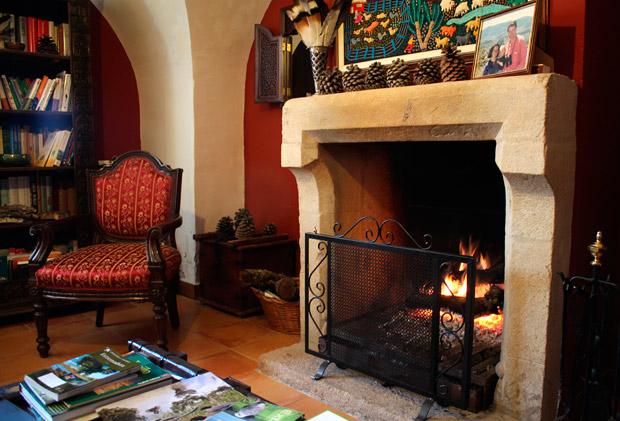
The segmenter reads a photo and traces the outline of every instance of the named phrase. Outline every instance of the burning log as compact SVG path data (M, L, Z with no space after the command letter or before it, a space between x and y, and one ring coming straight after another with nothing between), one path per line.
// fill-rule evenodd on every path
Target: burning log
M504 290L496 285L492 285L484 297L475 298L473 309L474 317L487 314L499 314L502 309L503 311ZM464 313L466 302L466 297L462 296L441 295L439 301L440 307L445 307L450 309L451 311L459 313Z
M505 264L503 263L492 267L488 269L480 269L476 270L476 284L504 284L504 272ZM462 271L453 271L452 276L457 279L462 279L466 273L466 269Z

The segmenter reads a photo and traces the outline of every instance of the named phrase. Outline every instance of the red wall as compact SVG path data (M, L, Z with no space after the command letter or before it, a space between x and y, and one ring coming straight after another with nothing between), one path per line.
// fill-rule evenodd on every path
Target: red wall
M281 167L281 126L282 113L280 104L261 103L263 104L254 104L254 46L249 55L246 77L244 128L245 187L245 207L253 214L258 230L267 222L272 222L277 225L279 233L288 233L290 238L299 239L299 231L297 188L295 179L290 171ZM292 0L273 0L261 23L275 35L280 34L280 8L292 5Z
M140 149L140 121L138 92L135 76L130 62L117 36L106 20L91 2L91 44L94 127L95 155L96 160L107 159L128 151Z

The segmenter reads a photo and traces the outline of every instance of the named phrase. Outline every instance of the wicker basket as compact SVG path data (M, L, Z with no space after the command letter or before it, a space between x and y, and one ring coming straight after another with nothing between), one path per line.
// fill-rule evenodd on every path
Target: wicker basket
M299 301L290 302L279 299L275 299L267 296L261 291L255 288L251 288L259 300L261 304L269 324L271 328L277 331L289 334L300 334L300 305Z

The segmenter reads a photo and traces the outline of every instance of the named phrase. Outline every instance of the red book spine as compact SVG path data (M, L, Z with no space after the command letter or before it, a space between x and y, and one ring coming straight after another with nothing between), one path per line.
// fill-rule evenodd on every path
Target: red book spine
M36 52L37 30L38 23L37 22L37 18L31 17L27 17L27 50L30 52Z

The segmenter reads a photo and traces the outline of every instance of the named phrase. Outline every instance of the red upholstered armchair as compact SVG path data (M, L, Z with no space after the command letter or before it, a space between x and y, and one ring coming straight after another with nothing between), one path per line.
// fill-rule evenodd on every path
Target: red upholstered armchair
M104 305L106 301L132 300L152 302L157 333L157 345L166 349L167 307L171 324L176 329L179 325L176 296L181 255L176 249L175 229L181 225L183 218L179 217L182 169L172 169L148 152L136 151L123 154L102 170L87 170L88 184L89 210L95 231L93 244L46 262L53 245L53 232L49 225L39 224L31 227L31 234L40 238L29 262L29 285L31 294L35 297L35 321L37 329L37 348L41 357L47 357L50 348L47 333L47 299L78 300L97 301L96 326L103 325Z

